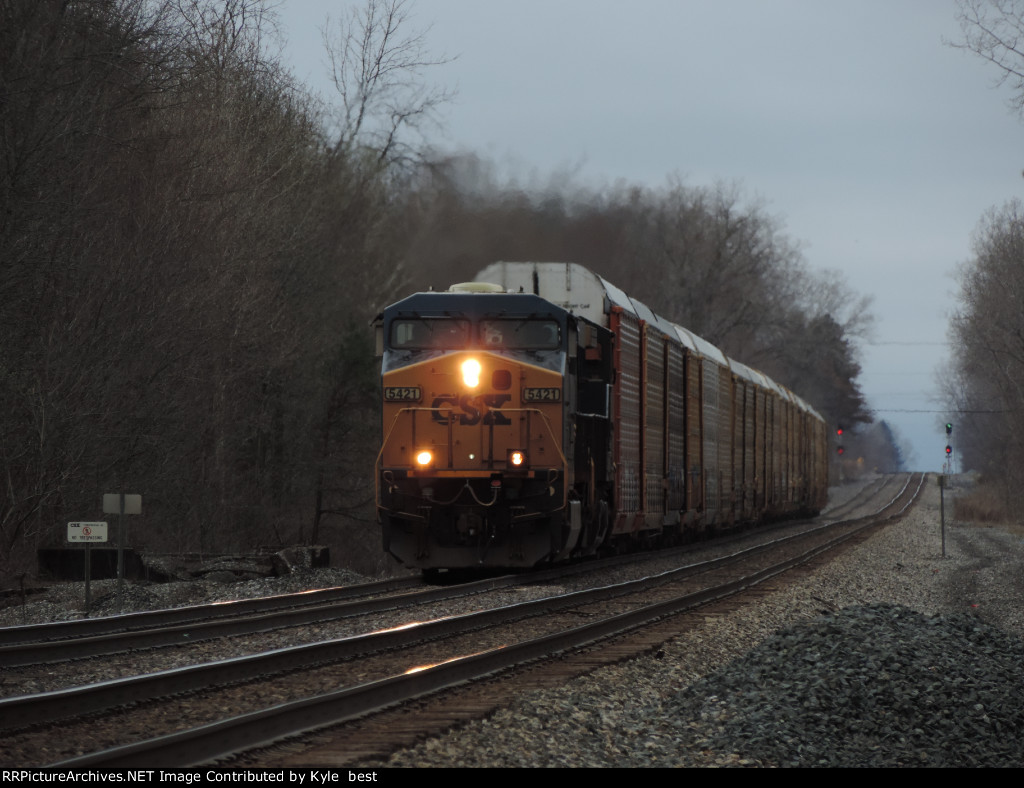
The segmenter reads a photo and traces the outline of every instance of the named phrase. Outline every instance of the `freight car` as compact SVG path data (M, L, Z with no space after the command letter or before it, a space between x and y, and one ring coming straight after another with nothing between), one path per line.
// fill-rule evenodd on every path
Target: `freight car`
M796 515L814 515L824 506L827 492L826 428L823 419L803 400L757 371L732 360L709 343L661 317L601 277L574 263L502 263L491 264L472 282L453 286L446 292L416 293L386 308L376 320L378 354L382 357L382 441L375 468L376 508L385 550L405 565L429 572L447 568L528 567L606 551L670 543L709 529Z

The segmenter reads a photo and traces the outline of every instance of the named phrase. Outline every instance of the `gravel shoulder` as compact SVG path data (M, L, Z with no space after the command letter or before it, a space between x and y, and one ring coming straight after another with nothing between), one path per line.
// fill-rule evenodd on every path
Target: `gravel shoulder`
M946 522L946 556L942 556L938 489L933 479L914 511L810 577L665 644L660 652L573 680L563 688L525 694L515 705L366 766L421 767L979 766L1023 766L1024 754L1024 537L1008 530Z

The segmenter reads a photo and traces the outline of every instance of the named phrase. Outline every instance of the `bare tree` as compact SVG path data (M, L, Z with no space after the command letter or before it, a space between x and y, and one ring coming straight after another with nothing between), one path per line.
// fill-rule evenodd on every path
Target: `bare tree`
M1016 428L1018 417L1024 410L1024 205L1015 199L1001 208L989 211L979 225L974 238L975 258L960 271L960 307L951 322L950 338L954 348L954 367L946 381L946 392L958 423L958 448L965 467L981 471L1001 488L1004 503L1011 512L1023 503L1024 476L1017 460L1024 448L1024 438Z
M1016 200L985 214L974 236L974 258L960 270L960 309L954 314L949 331L954 355L949 369L940 379L948 402L959 424L957 446L963 467L983 472L991 489L998 491L1008 515L1024 506L1024 473L1017 469L1024 441L1014 424L1024 409L1024 206ZM1024 119L1024 0L957 0L957 16L963 37L950 45L972 52L998 68L997 84L1011 88L1010 109Z
M1009 102L1012 109L1019 114L1024 114L1024 2L1020 0L957 0L957 17L963 36L961 40L949 44L954 47L971 51L996 66L999 70L998 85L1009 85L1014 92Z
M613 282L628 284L628 292L658 312L719 345L729 355L760 368L808 398L828 419L850 425L871 420L859 386L858 341L866 335L871 321L869 299L855 296L837 273L810 271L797 245L785 236L780 223L755 203L745 202L736 186L688 187L676 176L662 190L623 184L600 190L589 189L566 175L525 189L516 182L501 182L492 167L474 157L458 157L423 171L407 204L416 233L408 255L423 271L417 284L441 284L471 277L488 261L503 259L571 261L581 263Z
M327 22L321 32L329 60L332 80L341 102L335 150L349 156L360 150L369 151L379 164L412 159L413 149L401 138L404 131L419 131L424 123L435 121L437 110L454 96L450 89L428 86L424 81L425 70L450 62L451 58L431 56L426 44L428 30L407 32L412 23L408 0L368 0L363 7L352 9L347 19Z
M244 66L265 72L273 61L267 39L279 42L278 17L271 0L173 0L176 21L175 32L180 38L180 48L190 56L189 71L193 73L210 70L220 72Z
M756 205L743 205L738 187L720 184L709 188L687 187L675 176L666 189L653 191L639 200L638 222L632 230L631 251L637 269L630 272L630 279L638 283L655 309L729 351L744 346L748 352L754 347L754 340L776 329L786 310L782 308L790 299L783 286L795 279L802 260L798 249L781 231L778 223Z

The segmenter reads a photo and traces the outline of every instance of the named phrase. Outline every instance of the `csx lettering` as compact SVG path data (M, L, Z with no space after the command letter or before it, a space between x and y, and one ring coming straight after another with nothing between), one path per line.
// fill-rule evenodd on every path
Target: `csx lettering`
M457 415L459 425L471 426L481 423L485 425L510 425L512 421L498 410L512 398L507 394L467 395L459 397L452 395L442 395L434 399L432 405L432 417L437 423L448 424L449 411L457 408L463 411Z

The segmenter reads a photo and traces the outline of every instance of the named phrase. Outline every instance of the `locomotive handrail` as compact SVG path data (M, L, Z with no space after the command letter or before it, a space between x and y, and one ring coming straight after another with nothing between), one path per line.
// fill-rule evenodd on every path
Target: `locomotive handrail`
M549 419L545 413L536 408L504 408L502 412L509 413L535 413L540 415L548 432L550 440L558 454L561 463L562 473L565 480L565 484L563 484L563 499L560 507L556 511L567 508L568 502L568 494L570 485L568 478L568 464L564 454L561 449L561 441L557 440L551 427Z
M399 409L385 435L376 459L374 476L375 488L375 506L380 508L380 480L383 454L396 427L399 419L406 412L414 413L419 412L440 413L446 410L450 416L453 408L447 407L417 407L407 406ZM541 417L548 433L549 438L557 453L561 464L561 471L567 483L563 485L563 499L560 506L556 511L566 508L568 500L568 464L560 445L560 441L556 438L547 415L538 408L503 408L502 412L508 414L517 413L536 414ZM451 419L449 418L449 431L451 427Z
M563 471L567 471L567 461L561 449L560 442L554 434L547 416L544 412L536 408L502 408L502 413L535 413L541 416L547 429L550 438L559 456L563 467Z
M375 487L375 507L380 509L380 473L382 469L382 457L399 419L403 413L416 411L439 412L443 410L451 411L451 408L404 407L399 409L382 441L380 450L375 461L375 471L374 475Z

